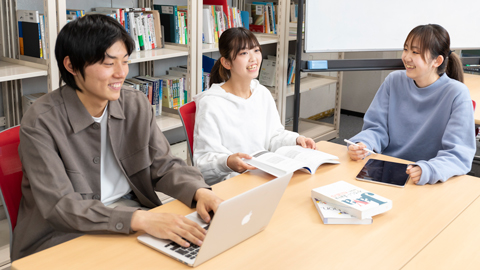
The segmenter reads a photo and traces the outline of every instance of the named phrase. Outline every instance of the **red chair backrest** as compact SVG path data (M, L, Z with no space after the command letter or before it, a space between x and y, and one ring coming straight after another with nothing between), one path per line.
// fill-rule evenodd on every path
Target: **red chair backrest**
M195 121L196 105L194 101L192 101L186 104L185 104L178 109L180 117L182 121L186 135L187 139L188 148L192 164L193 166L193 151L194 133Z
M19 134L20 126L15 126L0 133L0 187L2 194L4 206L6 210L7 217L10 223L11 234L16 225L18 212L21 198L22 197L21 184L23 175L21 163L18 152L19 141L20 143Z

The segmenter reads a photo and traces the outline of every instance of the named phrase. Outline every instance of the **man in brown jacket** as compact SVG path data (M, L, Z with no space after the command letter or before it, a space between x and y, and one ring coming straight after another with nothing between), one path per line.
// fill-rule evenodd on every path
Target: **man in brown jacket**
M161 191L178 199L190 207L196 207L198 212L206 222L211 221L208 212L215 211L221 201L204 181L199 171L171 154L168 142L159 129L151 106L142 92L121 86L128 73L128 58L135 46L133 41L123 27L112 18L102 15L88 15L67 24L58 35L55 50L55 54L62 79L66 85L44 96L34 103L22 119L19 152L23 166L22 197L17 223L13 237L12 261L88 233L131 233L138 230L142 230L157 237L170 239L183 246L190 245L182 237L200 246L206 232L197 224L179 215L143 211L141 207L153 208L162 204L154 190Z

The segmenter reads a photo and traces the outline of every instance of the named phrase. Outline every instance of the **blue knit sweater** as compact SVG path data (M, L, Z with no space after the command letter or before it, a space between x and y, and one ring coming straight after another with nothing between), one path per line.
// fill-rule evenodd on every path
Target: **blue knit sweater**
M362 142L370 149L383 154L413 161L423 169L419 185L423 185L427 183L433 184L439 181L443 182L453 176L469 173L476 148L474 129L474 113L471 99L468 88L462 83L450 78L445 74L429 86L422 88L417 87L414 81L406 76L406 71L396 71L389 74L380 88L365 115L362 131L349 140L356 142Z

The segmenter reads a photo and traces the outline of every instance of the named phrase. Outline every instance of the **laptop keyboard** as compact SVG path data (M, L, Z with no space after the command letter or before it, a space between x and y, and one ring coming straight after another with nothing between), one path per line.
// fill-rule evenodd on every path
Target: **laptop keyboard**
M198 245L196 245L185 239L183 239L190 243L190 247L183 247L172 241L166 245L165 244L165 248L170 248L170 250L174 251L179 254L187 258L194 260L196 257L200 248ZM208 230L209 225L206 225L203 229Z

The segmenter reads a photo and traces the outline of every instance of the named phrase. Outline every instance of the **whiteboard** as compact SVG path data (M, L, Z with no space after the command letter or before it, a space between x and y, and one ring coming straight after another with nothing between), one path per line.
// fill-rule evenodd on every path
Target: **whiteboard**
M418 25L433 23L441 25L450 33L451 49L469 49L480 48L480 0L458 0L454 1L440 0L404 0L400 1L380 0L306 0L305 25L305 52L338 52L361 51L382 51L403 50L403 44L409 32Z

